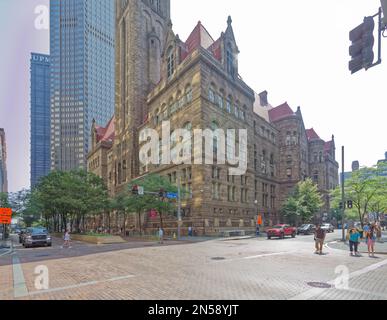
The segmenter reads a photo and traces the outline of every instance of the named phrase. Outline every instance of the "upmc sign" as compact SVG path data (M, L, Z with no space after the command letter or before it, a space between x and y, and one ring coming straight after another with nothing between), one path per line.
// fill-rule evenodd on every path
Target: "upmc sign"
M8 208L0 208L0 224L4 224L9 225L11 224L12 216L12 209Z

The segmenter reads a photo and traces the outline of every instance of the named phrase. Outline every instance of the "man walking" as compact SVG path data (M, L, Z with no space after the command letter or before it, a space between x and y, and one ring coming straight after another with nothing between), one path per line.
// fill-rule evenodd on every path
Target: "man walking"
M325 230L321 228L321 226L319 223L316 227L315 236L315 247L316 249L315 254L323 255L323 248L325 240L326 234Z

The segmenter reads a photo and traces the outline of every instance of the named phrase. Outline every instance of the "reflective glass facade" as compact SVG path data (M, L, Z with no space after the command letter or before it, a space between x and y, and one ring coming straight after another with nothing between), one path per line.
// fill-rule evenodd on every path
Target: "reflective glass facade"
M81 167L86 168L86 156L90 146L90 132L93 119L100 124L106 124L114 114L114 66L115 52L114 48L115 26L115 11L114 0L50 0L50 35L51 77L51 168L59 170L69 170Z
M7 171L6 160L7 156L6 151L6 144L5 133L4 129L0 128L0 193L7 192L8 192L7 175Z
M46 176L50 171L51 166L50 147L50 57L47 55L32 53L31 56L31 187L34 187L42 177Z

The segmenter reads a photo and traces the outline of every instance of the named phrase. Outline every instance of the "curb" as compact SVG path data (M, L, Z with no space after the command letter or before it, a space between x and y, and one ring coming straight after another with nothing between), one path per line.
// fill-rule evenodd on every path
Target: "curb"
M341 241L336 241L330 242L326 244L326 247L333 250L348 251L349 253L349 247L344 249L342 248L333 248L328 245L334 244L342 241L340 240ZM387 255L387 252L375 252L376 255ZM363 254L368 254L368 251L358 251L358 253ZM346 245L348 245L347 241L345 244Z

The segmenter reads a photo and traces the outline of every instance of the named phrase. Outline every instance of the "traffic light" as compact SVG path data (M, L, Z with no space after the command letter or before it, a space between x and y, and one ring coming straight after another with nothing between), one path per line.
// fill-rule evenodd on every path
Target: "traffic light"
M348 204L348 209L353 209L353 201L351 200L349 200L347 206Z
M132 188L132 194L135 195L139 195L139 190L137 185L134 185Z
M353 74L363 69L363 68L367 69L372 66L374 59L374 55L373 48L375 41L373 33L375 28L375 23L373 17L365 17L363 23L354 29L350 33L350 40L352 43L349 50L349 53L352 59L349 63L349 69L351 72Z

